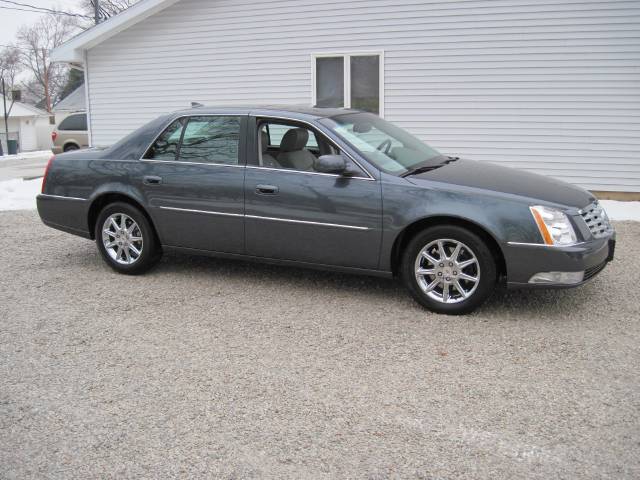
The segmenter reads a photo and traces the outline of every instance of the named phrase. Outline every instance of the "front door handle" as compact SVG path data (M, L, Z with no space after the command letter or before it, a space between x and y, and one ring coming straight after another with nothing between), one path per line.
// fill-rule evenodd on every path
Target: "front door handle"
M162 183L162 178L157 176L147 176L143 177L143 183L146 185L158 185Z
M274 195L278 193L279 189L277 186L269 185L257 185L255 189L256 194L267 195Z

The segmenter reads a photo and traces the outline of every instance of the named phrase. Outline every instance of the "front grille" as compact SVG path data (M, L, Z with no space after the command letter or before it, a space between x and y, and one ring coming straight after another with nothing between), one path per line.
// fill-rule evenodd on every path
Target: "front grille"
M582 209L580 213L594 238L602 238L609 235L614 231L604 210L597 201Z
M585 270L584 274L583 281L586 281L592 278L604 269L608 262L604 262L600 264Z

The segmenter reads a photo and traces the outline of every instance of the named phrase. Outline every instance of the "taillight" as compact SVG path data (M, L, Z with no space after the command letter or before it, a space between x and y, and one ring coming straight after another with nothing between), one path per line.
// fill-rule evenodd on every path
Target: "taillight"
M51 138L54 143L58 135L56 131L53 131L51 134Z
M45 193L45 187L48 174L53 161L55 159L55 155L51 157L50 158L45 169L42 184L41 193Z

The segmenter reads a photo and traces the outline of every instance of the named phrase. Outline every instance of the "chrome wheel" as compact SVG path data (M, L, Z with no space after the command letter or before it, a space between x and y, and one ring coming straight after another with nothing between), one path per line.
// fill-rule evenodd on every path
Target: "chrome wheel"
M105 220L102 230L102 239L105 250L111 258L119 264L126 265L133 265L140 257L143 250L143 237L139 226L132 218L122 213L116 213L111 215Z
M431 242L420 251L415 261L415 277L422 291L431 298L442 303L458 303L470 297L475 291L479 284L480 278L480 266L475 254L468 246L461 242L450 239L439 239Z

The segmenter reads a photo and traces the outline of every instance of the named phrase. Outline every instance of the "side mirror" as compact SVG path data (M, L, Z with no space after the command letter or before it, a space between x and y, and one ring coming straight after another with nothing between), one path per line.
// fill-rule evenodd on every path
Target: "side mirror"
M343 174L347 169L347 163L345 159L342 155L322 155L314 161L313 167L316 172L334 174Z

